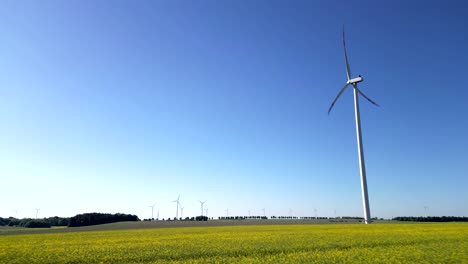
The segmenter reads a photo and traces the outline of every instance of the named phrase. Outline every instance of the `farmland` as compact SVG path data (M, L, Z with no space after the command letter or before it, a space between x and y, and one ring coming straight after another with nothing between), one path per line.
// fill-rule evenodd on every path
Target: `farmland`
M382 223L372 225L350 224L312 224L220 226L209 226L166 228L151 228L120 230L87 230L71 232L65 232L67 228L51 230L46 233L22 234L12 231L0 236L0 263L6 263L138 263L220 263L236 263L240 262L251 263L269 262L274 263L347 263L351 262L368 263L468 263L468 223L436 223L412 224L400 223L396 224ZM103 229L110 226L104 224Z

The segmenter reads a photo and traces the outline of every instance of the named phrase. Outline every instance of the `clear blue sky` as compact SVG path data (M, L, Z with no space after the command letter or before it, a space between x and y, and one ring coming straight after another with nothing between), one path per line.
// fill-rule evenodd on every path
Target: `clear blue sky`
M35 208L40 208L39 216L71 216L84 212L131 213L147 219L151 213L150 205L156 202L161 218L175 217L175 204L170 202L180 194L185 216L200 215L198 200L207 200L208 216L231 215L263 214L262 207L270 215L313 216L315 208L321 216L362 215L362 208L352 92L347 90L328 117L327 108L346 81L341 35L342 25L346 26L348 54L354 77L363 74L362 91L383 106L379 109L361 99L361 112L372 216L424 215L424 205L430 215L468 216L468 85L468 6L462 1L415 2L399 1L259 1L3 1L0 10L0 216L35 217Z

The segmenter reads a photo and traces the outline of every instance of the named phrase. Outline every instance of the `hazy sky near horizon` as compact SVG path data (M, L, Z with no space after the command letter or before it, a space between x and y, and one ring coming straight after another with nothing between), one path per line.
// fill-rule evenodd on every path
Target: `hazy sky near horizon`
M328 107L346 81L342 42L342 24L346 27L348 55L353 76L362 75L365 81L359 86L364 93L380 104L380 109L361 99L361 114L371 210L372 216L424 215L424 205L429 215L468 216L468 88L465 80L468 75L468 4L462 1L207 1L58 1L3 1L0 10L0 216L35 217L35 208L40 208L39 216L71 216L84 212L130 213L146 219L152 215L149 205L155 204L161 218L174 217L176 208L172 202L179 194L185 217L201 214L198 200L207 200L208 216L239 215L261 215L264 207L267 215L314 216L316 211L321 216L363 216L352 90L345 92L329 116Z

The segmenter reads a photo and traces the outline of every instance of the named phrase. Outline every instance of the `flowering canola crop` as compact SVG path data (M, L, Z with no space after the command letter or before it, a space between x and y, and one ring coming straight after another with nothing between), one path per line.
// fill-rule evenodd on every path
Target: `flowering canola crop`
M56 233L0 236L0 263L468 263L468 223L440 223L426 224L374 224L370 225L348 224L304 225L273 225L173 228Z

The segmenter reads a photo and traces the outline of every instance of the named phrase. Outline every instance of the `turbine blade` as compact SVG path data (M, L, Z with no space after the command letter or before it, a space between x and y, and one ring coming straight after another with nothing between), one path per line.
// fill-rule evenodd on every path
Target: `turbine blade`
M349 63L347 55L346 47L345 42L345 36L344 25L343 27L343 43L344 51L346 66L348 80L352 79L351 78L351 72Z
M353 85L353 87L357 90L360 95L361 95L371 103L378 107L380 107L380 105L375 102L365 95L362 91L357 88L357 85Z
M340 91L332 103L328 111L328 115L334 106L339 97L341 96L349 85L350 84L346 84Z

